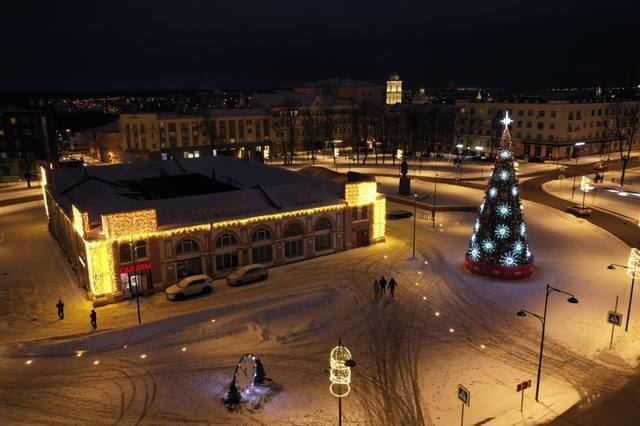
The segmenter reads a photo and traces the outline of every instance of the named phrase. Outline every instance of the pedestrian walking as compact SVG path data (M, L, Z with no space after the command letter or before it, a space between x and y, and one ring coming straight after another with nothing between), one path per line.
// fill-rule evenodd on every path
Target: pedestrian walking
M94 308L93 310L92 308L90 315L89 315L91 322L92 327L95 329L97 328L97 315Z
M394 297L396 286L397 288L397 284L395 280L396 279L391 278L389 282L390 296L393 297Z
M56 303L57 313L58 315L60 320L64 319L64 304L59 298L57 305Z
M379 281L380 291L381 294L385 294L385 289L387 282L383 275Z
M379 293L380 289L378 280L374 279L373 286L374 293L376 300L379 296Z

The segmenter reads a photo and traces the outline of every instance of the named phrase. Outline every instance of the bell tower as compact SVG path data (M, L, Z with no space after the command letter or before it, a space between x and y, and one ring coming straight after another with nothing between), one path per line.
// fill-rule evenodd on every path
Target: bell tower
M402 82L397 72L393 72L390 76L386 86L386 105L393 105L398 103L402 103Z

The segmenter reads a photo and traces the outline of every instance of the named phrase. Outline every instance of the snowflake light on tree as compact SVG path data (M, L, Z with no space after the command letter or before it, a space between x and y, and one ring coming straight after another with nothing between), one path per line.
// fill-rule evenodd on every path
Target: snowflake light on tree
M495 162L495 166L489 176L485 196L479 210L478 220L473 224L472 240L469 245L466 258L474 262L502 267L518 267L531 264L533 260L528 247L527 232L520 195L519 182L513 154L508 126L512 121L507 115L502 123L505 124Z
M506 224L501 224L496 227L495 233L496 235L499 239L504 239L508 237L510 233L510 231Z

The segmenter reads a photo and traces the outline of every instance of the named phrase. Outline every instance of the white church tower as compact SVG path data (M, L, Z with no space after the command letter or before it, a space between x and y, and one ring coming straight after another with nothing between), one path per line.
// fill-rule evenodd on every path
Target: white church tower
M386 105L393 105L398 103L402 103L402 82L397 72L393 72L390 76L387 82L386 91Z

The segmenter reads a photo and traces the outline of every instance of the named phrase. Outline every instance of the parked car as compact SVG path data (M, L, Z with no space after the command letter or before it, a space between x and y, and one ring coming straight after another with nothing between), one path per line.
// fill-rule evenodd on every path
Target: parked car
M198 294L207 294L211 292L213 288L213 281L211 277L201 274L202 275L197 275L186 277L181 280L176 284L169 286L165 291L167 298L171 300L182 300L187 296Z
M413 215L410 211L402 210L395 210L388 212L386 215L387 219L391 220L395 220L399 219L408 218L412 217Z
M603 171L607 169L607 164L602 162L598 162L593 166L593 170L596 171Z
M233 286L244 284L252 282L266 279L269 274L266 265L256 263L243 266L239 268L235 271L228 275L227 280L228 285Z
M578 217L589 217L592 212L591 208L575 205L567 208L566 207L566 211Z

